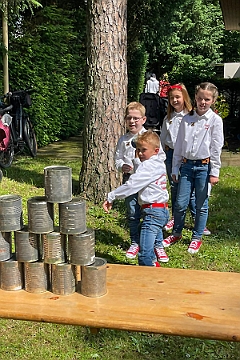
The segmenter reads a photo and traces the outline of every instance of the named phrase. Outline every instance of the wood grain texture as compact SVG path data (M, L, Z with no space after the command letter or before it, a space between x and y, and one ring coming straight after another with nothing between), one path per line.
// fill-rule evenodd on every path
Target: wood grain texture
M158 333L170 335L232 341L240 341L240 274L234 273L147 267L107 264L107 294L98 298L89 298L77 293L66 296L61 296L48 292L41 294L32 294L22 290L13 292L0 290L0 317L5 318L86 326L93 328L105 328Z

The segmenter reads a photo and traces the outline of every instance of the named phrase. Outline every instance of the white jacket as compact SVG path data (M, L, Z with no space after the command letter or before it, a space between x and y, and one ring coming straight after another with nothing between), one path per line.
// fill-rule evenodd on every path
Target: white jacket
M116 199L123 199L133 194L138 193L138 201L140 205L144 204L159 203L165 203L168 201L169 197L166 185L167 184L166 173L166 168L164 162L162 158L162 153L153 156L148 160L146 160L140 163L135 173L131 175L128 181L124 184L119 187L108 194L107 199L110 204Z

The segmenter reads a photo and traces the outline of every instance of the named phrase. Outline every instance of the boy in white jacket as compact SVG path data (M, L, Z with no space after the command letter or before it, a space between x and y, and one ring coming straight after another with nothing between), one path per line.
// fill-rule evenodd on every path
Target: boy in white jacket
M156 259L154 252L155 241L157 238L157 246L161 246L163 251L162 243L163 237L162 229L167 223L169 216L168 206L167 202L169 197L166 185L166 170L160 145L160 140L158 135L150 130L137 137L136 146L137 146L136 153L137 156L134 161L134 166L138 168L135 173L131 175L127 182L108 194L107 199L103 204L103 208L107 213L112 208L112 204L115 199L123 199L132 194L138 193L138 202L141 207L143 220L141 228L140 239L140 250L138 256L139 265L152 266L160 266Z

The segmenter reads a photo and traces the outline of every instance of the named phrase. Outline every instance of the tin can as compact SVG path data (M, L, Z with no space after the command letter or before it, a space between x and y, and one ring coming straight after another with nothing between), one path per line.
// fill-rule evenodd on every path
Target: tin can
M62 203L71 201L72 197L72 169L66 166L49 166L44 168L45 191L45 195L48 202L55 203Z
M54 294L63 295L69 295L75 292L76 290L76 271L75 266L67 263L62 263L60 264L54 264L50 267L52 267L51 285L52 283L52 291Z
M87 231L86 222L86 203L83 199L76 197L77 198L73 198L70 202L64 203L59 204L59 216L60 232L64 234L76 234L83 233Z
M77 265L81 265L83 266L92 264L95 260L95 233L93 229L88 228L86 232L81 234L72 234L68 235L68 250L69 262L72 264Z
M5 261L10 259L12 255L12 233L10 232L0 232L0 261Z
M105 295L107 291L106 282L106 274L107 264L106 260L102 258L97 257L96 256L95 261L92 265L84 266L81 267L81 291L82 295L89 297L94 297L92 298L99 297Z
M31 233L29 232L27 227L25 226L23 230L19 230L15 232L15 245L16 257L17 261L22 262L34 262L39 260L40 253L39 244L39 235L37 234Z
M22 206L22 200L20 196L16 195L2 195L4 196L0 196L0 228L2 232L9 232L18 230L22 229L23 225Z
M50 287L49 269L49 265L43 262L28 262L24 263L24 269L25 289L26 291L32 293L42 293L47 291Z
M65 258L65 251L66 247L65 242L65 236L61 234L58 232L53 232L43 235L42 237L43 241L43 258L45 263L51 264L64 263L66 259Z
M12 258L6 261L0 262L0 280L1 288L2 290L11 291L21 290L23 287L23 268L22 263L18 262L15 258Z
M33 197L29 199L28 199L27 203L28 215L28 228L29 232L40 234L44 234L53 231L54 227L53 210L53 204L51 204L47 202L45 197L39 196L35 197Z

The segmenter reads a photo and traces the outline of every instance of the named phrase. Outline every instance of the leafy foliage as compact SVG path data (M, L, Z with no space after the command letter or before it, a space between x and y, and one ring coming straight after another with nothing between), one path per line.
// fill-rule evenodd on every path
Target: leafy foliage
M85 67L84 44L84 32L79 32L79 27L84 18L84 12L80 10L64 10L55 6L50 6L40 10L32 17L29 15L21 16L11 15L9 23L9 60L10 90L15 90L31 86L36 92L32 95L33 101L33 106L29 111L36 130L39 147L62 138L66 138L79 132L81 128L83 119L84 67Z

